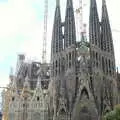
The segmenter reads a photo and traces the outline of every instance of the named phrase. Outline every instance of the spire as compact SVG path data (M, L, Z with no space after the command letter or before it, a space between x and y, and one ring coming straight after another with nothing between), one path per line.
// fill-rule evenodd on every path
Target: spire
M67 0L66 12L65 21L65 43L64 41L65 45L65 49L66 48L76 43L76 35L75 26L75 22L74 13L73 4L72 0Z
M117 66L117 76L119 74L119 70Z
M41 82L41 77L39 75L37 82L36 90L37 89L42 89Z
M14 76L12 83L11 87L12 87L13 92L17 91L17 86L15 77Z
M15 74L17 75L22 64L24 63L25 59L25 55L23 54L19 54L18 57L16 68L16 73Z
M29 78L27 74L27 78L26 76L24 84L24 89L29 90L30 88L29 82Z
M60 0L56 0L56 6L58 6L59 8L60 4Z
M27 74L27 78L26 76L23 89L22 94L23 97L28 97L30 93L30 89L29 78Z
M71 7L73 8L73 4L72 0L67 0L67 6L68 8Z
M107 10L106 1L104 0L102 0L102 21L101 19L102 23L101 21L101 27L102 41L102 48L103 50L111 53L112 54L114 54L113 42L112 38L112 34L110 25L109 18Z
M13 81L14 76L13 72L13 68L11 66L9 77L11 82L12 81Z
M100 36L100 26L98 14L96 0L90 0L91 4L90 2L90 9L89 24L89 32L90 40L90 44L93 44L99 47L101 47Z
M56 0L56 7L54 19L53 29L52 38L52 44L51 42L52 46L51 44L52 48L51 53L53 57L54 54L59 52L62 51L63 47L62 34L61 19L60 4L60 0Z

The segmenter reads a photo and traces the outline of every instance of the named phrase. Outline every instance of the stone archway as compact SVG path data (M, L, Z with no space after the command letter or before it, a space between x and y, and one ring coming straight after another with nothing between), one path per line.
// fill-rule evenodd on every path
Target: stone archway
M92 118L90 112L87 107L88 106L83 106L85 107L82 107L79 113L79 119L84 120L92 120Z
M66 112L64 108L60 109L58 117L58 120L67 120L67 116Z
M39 119L43 120L43 117L40 113L36 112L33 114L33 120L41 120Z
M97 114L94 102L90 99L90 97L86 88L84 87L81 92L81 96L80 94L79 99L76 104L74 108L73 117L74 120L97 120Z
M83 100L89 100L89 95L87 89L84 87L81 92L80 98L81 102Z

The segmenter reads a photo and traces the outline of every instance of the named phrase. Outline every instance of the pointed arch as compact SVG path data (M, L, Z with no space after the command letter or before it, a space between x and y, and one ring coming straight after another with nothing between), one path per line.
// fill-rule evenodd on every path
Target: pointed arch
M83 89L81 91L80 100L85 99L82 97L86 97L84 98L89 99L89 95L87 90L84 86Z
M58 113L58 120L66 120L67 118L67 113L65 109L66 108L61 108Z
M63 107L59 112L59 114L65 114L66 112L66 111Z

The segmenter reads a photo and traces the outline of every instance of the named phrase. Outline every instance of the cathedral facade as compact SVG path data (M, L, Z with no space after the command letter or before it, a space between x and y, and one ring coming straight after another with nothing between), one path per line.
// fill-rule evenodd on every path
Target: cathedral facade
M4 101L3 106L5 106L5 109L3 109L3 115L5 118L5 120L82 120L101 120L104 115L111 110L112 110L115 105L119 103L118 90L119 86L117 86L118 81L117 76L115 63L114 48L111 29L105 0L102 0L102 15L101 20L99 20L97 8L96 0L90 0L90 5L89 28L89 43L84 32L81 33L81 38L80 42L76 41L77 36L76 33L75 19L74 15L73 2L72 0L67 0L65 18L64 23L61 19L60 0L56 0L56 6L54 20L52 37L51 46L51 59L50 64L42 64L38 62L26 63L24 55L20 55L18 60L17 67L15 75L11 74L10 77L11 81L6 92L5 90L3 96Z
M110 24L107 10L106 1L102 0L102 15L101 20L99 20L97 8L96 0L90 0L90 5L89 28L89 42L87 42L84 33L81 33L81 41L79 42L76 41L76 31L73 4L73 0L67 0L65 19L64 23L61 21L60 2L61 1L57 0L54 20L52 40L51 49L51 62L52 66L51 73L51 79L54 85L53 102L53 109L54 113L53 118L55 120L77 120L81 119L86 120L100 120L105 113L113 109L114 105L118 102L117 93L116 74L114 50L113 42Z

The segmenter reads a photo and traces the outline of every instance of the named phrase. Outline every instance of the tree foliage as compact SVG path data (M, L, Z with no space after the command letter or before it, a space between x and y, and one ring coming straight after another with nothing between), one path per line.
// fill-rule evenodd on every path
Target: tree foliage
M120 105L117 105L114 110L110 112L105 115L104 120L120 120Z

